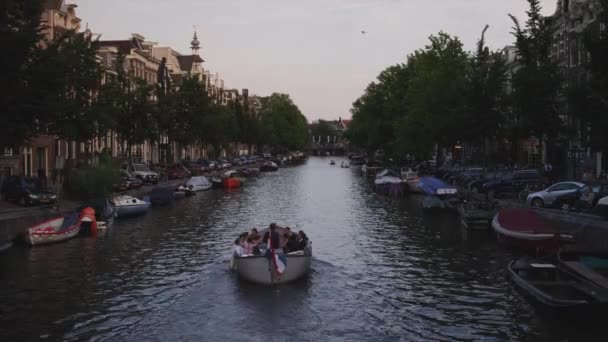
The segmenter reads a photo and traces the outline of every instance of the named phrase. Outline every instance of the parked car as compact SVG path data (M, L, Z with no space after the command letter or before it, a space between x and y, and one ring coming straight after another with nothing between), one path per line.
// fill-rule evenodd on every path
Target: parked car
M129 165L125 163L122 165L121 169L126 170L132 175L136 178L140 179L145 183L158 184L159 180L159 176L157 172L151 170L149 166L145 164L141 163L133 163Z
M239 158L234 158L231 160L231 164L237 166L239 166L244 165L243 161Z
M540 208L545 207L558 207L562 208L564 206L572 207L581 194L581 190L585 187L585 184L578 182L561 182L552 185L544 190L531 193L528 195L526 201L527 205Z
M188 161L182 161L182 166L191 173L187 176L198 176L202 174L211 170L209 167L200 162Z
M174 164L166 168L166 173L169 180L183 179L184 178L188 177L193 173L187 168L181 164Z
M532 191L540 190L546 186L546 183L537 170L521 170L513 172L513 173L498 180L484 184L484 191L491 197L497 197L504 196L508 194L517 194L525 189Z
M221 169L227 169L231 167L232 165L225 159L222 158L217 161L220 163L221 167Z
M114 185L114 189L118 191L124 191L132 189L140 188L143 184L143 181L140 179L135 177L125 170L120 170L120 173L121 179L120 183Z
M216 165L215 161L205 160L206 159L201 159L197 162L203 167L205 173L206 172L211 171L216 169Z
M52 192L48 191L43 187L42 183L38 178L21 176L10 176L3 183L1 191L5 200L11 200L23 205L31 205L52 204L57 201L57 196Z
M451 181L452 184L465 185L474 180L482 178L484 172L484 168L474 167L464 169L460 174L455 175Z
M470 181L467 186L469 190L474 193L481 193L485 192L484 185L491 182L497 181L504 178L512 178L512 172L508 170L500 170L496 171L492 171L485 174L481 177L477 179Z

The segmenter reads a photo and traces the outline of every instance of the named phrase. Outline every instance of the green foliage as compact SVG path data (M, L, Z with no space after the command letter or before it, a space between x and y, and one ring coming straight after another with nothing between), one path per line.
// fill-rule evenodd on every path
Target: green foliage
M353 120L345 135L353 145L366 149L370 154L381 147L389 157L410 154L423 158L429 157L436 144L447 147L459 141L483 142L487 138L496 139L504 122L506 102L505 83L505 64L500 54L485 47L485 28L475 54L465 52L459 39L442 32L429 38L430 44L408 57L407 64L400 64L389 67L380 74L377 81L370 84L362 96L353 103Z
M519 67L513 76L513 97L514 121L518 122L519 129L516 133L519 138L526 138L532 134L540 138L544 136L555 137L561 127L561 123L555 107L561 86L561 80L556 65L549 60L552 32L550 26L540 13L541 9L538 0L528 0L529 5L528 16L525 27L522 28L519 22L514 16L510 16L515 24L513 35L516 39L516 46L518 50L518 61Z
M133 79L126 74L124 66L124 56L118 55L116 64L117 76L109 80L101 89L98 101L100 106L106 110L113 131L116 132L120 140L126 142L128 157L130 159L131 146L142 143L147 139L153 139L158 128L154 119L154 113L158 108L152 100L152 96L154 92L154 87L148 84L144 80L138 79Z
M66 184L66 192L69 198L76 200L88 200L108 196L112 193L114 185L120 183L120 177L119 166L106 158L100 158L100 163L96 166L82 166L78 168L70 170L69 180Z
M23 141L36 133L38 127L35 122L47 121L45 117L44 105L36 100L34 88L44 88L44 84L38 84L32 81L35 75L35 70L41 58L37 45L42 38L40 22L43 0L2 0L0 4L0 45L6 49L0 56L0 64L2 68L0 75L0 83L2 87L0 94L0 118L2 122L0 129L0 148L19 146Z
M310 132L311 136L316 137L321 137L321 143L325 143L328 136L332 136L335 134L333 126L327 121L321 120L319 120L319 122L314 123L310 125Z
M585 46L589 52L590 58L588 67L592 77L589 84L584 85L580 84L571 91L570 98L574 103L571 104L576 112L583 114L581 118L584 122L588 123L590 130L590 146L596 149L604 149L608 148L608 136L605 134L608 129L608 82L608 43L608 0L599 0L600 10L598 17L597 22L589 26L584 36L584 42Z
M96 58L98 42L82 34L70 31L49 43L48 47L41 52L45 55L44 62L38 66L37 74L41 79L37 80L46 85L47 99L47 110L50 115L46 128L64 140L83 142L91 139L98 135L98 128L97 121L102 120L105 113L95 110L92 105L101 83L102 70Z
M260 114L260 138L260 142L270 146L275 150L301 149L305 147L308 135L308 125L305 117L287 94L281 94L275 93L263 100L263 107Z
M425 139L421 142L428 148L432 148L434 143L444 146L452 144L461 139L462 132L466 125L463 121L466 105L466 77L469 65L468 54L464 51L460 40L440 31L438 36L430 36L431 44L424 49L415 52L408 60L408 65L411 69L411 76L409 84L407 107L409 114L406 120L416 129L426 133L415 140L420 144L419 139ZM414 134L410 129L407 133Z

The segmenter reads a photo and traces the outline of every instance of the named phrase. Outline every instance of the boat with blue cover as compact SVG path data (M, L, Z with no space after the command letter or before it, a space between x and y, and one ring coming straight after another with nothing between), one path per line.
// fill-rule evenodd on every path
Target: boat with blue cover
M430 209L435 208L444 209L442 208L454 209L456 205L459 201L457 195L458 191L456 187L447 184L441 180L435 177L430 176L428 177L421 177L418 183L418 188L422 191L425 196L422 203L424 209Z

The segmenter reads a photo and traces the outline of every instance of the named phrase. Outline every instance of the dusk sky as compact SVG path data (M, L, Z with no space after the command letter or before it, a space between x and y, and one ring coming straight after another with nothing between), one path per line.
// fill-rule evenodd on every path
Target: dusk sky
M441 30L461 38L468 50L473 48L485 24L491 25L487 35L488 44L496 50L512 43L510 12L523 20L528 3L524 0L170 0L68 0L79 5L77 13L93 32L102 34L102 39L128 39L131 33L138 33L162 46L168 46L187 54L195 25L202 45L201 55L205 60L204 68L220 74L228 88L249 88L250 94L267 95L273 92L288 93L310 121L320 118L333 119L350 117L351 104L386 66L406 61L406 56L427 43L427 37ZM541 0L545 15L553 14L557 0Z

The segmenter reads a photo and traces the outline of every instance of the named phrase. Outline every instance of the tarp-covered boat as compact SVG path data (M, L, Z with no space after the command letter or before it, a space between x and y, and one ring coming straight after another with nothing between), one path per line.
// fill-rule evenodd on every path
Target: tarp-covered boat
M404 183L399 174L392 170L388 169L384 169L376 175L374 182L375 190L380 193L390 195L397 196L403 194L404 187Z
M458 202L457 193L457 188L444 182L436 177L421 177L418 183L418 187L423 194L425 194L422 204L424 209L443 208L453 209Z
M145 214L149 211L150 203L131 196L122 195L114 198L114 203L116 207L117 213L118 218L137 216Z
M186 182L185 187L190 189L195 192L204 191L211 189L213 185L212 184L206 177L202 176L196 176L198 177L193 177Z

